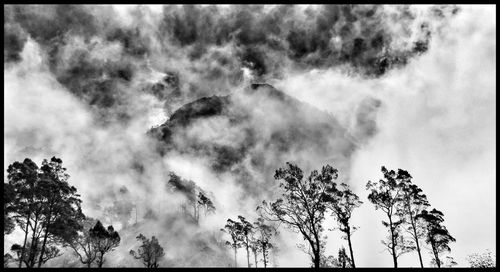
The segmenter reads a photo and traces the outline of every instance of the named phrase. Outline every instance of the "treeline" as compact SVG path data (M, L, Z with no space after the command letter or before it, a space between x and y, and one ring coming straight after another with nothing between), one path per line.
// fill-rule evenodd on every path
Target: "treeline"
M260 238L254 238L253 233L260 233L261 225L268 226L264 222L277 222L302 235L307 244L303 249L310 257L314 267L356 267L353 244L351 238L356 228L350 221L354 210L364 204L346 183L337 184L338 170L329 165L324 166L320 171L314 170L307 177L297 165L287 163L287 167L276 170L274 178L279 181L280 197L270 202L264 201L257 208L259 216L259 224L250 224L242 215L238 216L238 221L228 220L223 230L231 235L231 240L226 243L234 249L236 267L236 249L242 247L246 249L248 265L250 268L249 249L255 252L254 248ZM377 209L382 211L385 217L381 224L388 229L388 237L381 241L387 248L392 257L394 267L398 268L398 258L405 253L416 251L420 266L424 267L422 256L422 241L431 246L432 263L439 267L443 265L442 253L451 251L449 244L455 241L443 224L444 220L442 212L431 207L426 196L418 186L412 182L412 177L407 171L400 169L393 171L382 167L383 178L378 182L367 181L366 188L369 192L368 199ZM343 247L339 249L338 257L325 256L326 239L323 224L328 213L334 217L338 224L337 229L342 232L343 236L347 241L349 255ZM266 267L266 251L262 250L264 261Z
M8 167L7 174L8 183L4 183L4 236L11 233L17 225L23 231L24 237L21 243L12 245L11 250L14 256L8 253L4 255L4 268L11 262L15 262L18 267L38 268L51 259L61 256L61 248L70 247L81 263L88 267L95 266L101 268L106 261L105 256L120 244L120 236L113 226L104 227L100 221L86 216L82 213L80 196L75 187L69 185L68 181L69 177L59 158L54 157L49 161L44 159L40 167L28 157L22 162L15 162ZM158 267L158 262L164 255L163 249L154 236L149 240L141 234L136 238L143 243L136 252L131 249L130 253L134 258L139 259L148 267Z
M226 245L234 251L234 267L238 266L237 253L242 247L246 253L247 267L269 266L269 253L277 247L278 226L283 226L302 235L306 244L302 249L310 256L313 267L356 267L353 243L351 237L357 228L351 222L352 213L363 203L346 183L337 184L338 170L326 164L320 171L313 170L307 177L297 165L287 163L286 167L277 169L274 177L279 183L280 197L269 202L265 201L256 208L256 220L249 220L240 214L236 220L228 219L221 230L229 236ZM87 267L104 267L107 255L120 245L121 237L111 225L106 227L98 220L84 215L81 208L81 200L76 188L68 184L69 177L59 158L54 157L49 160L43 160L40 167L27 157L23 162L13 162L7 169L7 181L4 185L4 236L10 234L17 227L23 232L23 239L11 246L11 253L4 254L4 268L13 263L18 267L40 267L48 261L62 255L61 248L69 248L80 262ZM387 228L388 236L382 242L392 256L394 267L398 267L398 258L405 253L417 251L419 266L424 267L422 259L422 244L428 244L431 249L432 264L440 267L444 266L443 253L451 251L449 244L455 241L444 225L444 214L431 206L425 194L412 180L411 174L399 168L396 172L382 167L383 178L376 182L368 181L366 188L369 192L368 199L384 215L383 226ZM192 181L183 179L171 172L166 189L184 194L185 200L180 206L180 213L194 224L198 224L200 217L215 213L214 196L200 188ZM149 268L157 268L166 255L156 236L149 238L140 233L136 238L141 243L138 248L129 252L130 256ZM328 214L336 219L339 230L347 241L348 253L344 247L339 248L337 257L325 253L326 240L323 223ZM490 267L496 265L489 253L481 255L475 254L468 256L471 267ZM449 264L453 264L453 259L447 256Z

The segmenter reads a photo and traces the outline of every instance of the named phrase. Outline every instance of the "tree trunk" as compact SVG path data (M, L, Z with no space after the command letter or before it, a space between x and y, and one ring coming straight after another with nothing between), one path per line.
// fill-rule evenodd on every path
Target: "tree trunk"
M436 265L439 267L437 268L441 268L441 263L440 261L438 252L434 244L435 243L431 243L432 248L435 259Z
M350 252L352 268L355 268L355 263L354 259L352 246L351 241L351 236L350 229L348 226L347 230L346 235L347 233L348 244Z
M101 268L102 268L103 262L103 255L104 255L101 251L100 254L98 261L98 267Z
M314 249L314 267L316 268L320 268L320 255L319 250Z
M31 246L30 251L28 262L29 264L29 268L34 267L34 264L35 254L37 250L37 243L35 243L36 237L36 231L38 223L38 214L35 218L35 222L33 230Z
M266 252L266 248L264 244L262 247L263 258L264 266L265 269L267 267Z
M43 260L43 254L45 253L45 249L47 238L48 238L49 230L51 215L49 214L47 225L45 231L45 233L40 255L38 264L38 268L40 268Z
M254 253L254 257L255 265L256 269L258 266L257 255L257 251L252 252Z
M420 248L417 234L416 229L415 223L413 219L414 218L411 218L411 222L414 234L415 241L416 243L416 247L418 254L419 259L421 267L422 268L424 268L422 259L421 252ZM411 212L410 215L411 217Z
M235 267L237 267L237 249L235 244L234 247L234 253L235 263Z
M397 259L396 246L394 236L394 232L392 220L391 216L389 216L390 225L391 237L392 245L391 243L392 255L394 264L394 268L397 268Z
M21 257L19 261L19 268L23 267L22 266L22 262L24 258L25 251L27 239L28 234L29 230L29 218L31 214L29 213L28 212L26 227L25 232L25 236L23 245L21 253Z
M247 254L247 258L248 268L252 267L250 265L249 256L249 252L248 239L247 242L246 248Z

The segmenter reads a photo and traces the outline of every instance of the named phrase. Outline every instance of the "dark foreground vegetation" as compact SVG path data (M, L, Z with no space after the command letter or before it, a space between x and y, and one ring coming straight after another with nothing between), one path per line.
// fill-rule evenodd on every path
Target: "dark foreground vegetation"
M308 176L296 165L288 162L285 167L276 170L274 177L279 183L279 196L271 200L265 200L256 209L256 220L248 220L252 215L238 215L236 219L228 219L221 231L227 235L226 246L234 252L234 267L238 266L237 259L238 249L246 252L247 267L269 267L269 254L276 246L279 226L301 234L305 242L300 248L310 256L312 267L356 267L355 256L356 248L351 239L357 228L351 222L352 215L363 203L346 183L337 183L338 170L328 164L319 171L314 170ZM69 176L60 159L55 157L43 161L40 167L28 157L22 162L17 161L8 166L7 183L4 183L4 237L18 228L23 232L23 239L11 246L11 253L4 254L4 267L24 267L35 268L43 266L47 261L62 255L61 248L70 248L75 258L87 267L104 267L107 254L119 246L121 239L119 233L111 226L106 227L98 220L85 216L81 208L81 200L76 188L68 183ZM392 258L394 267L398 267L398 258L405 253L416 251L419 265L424 268L422 257L425 248L430 248L431 264L437 267L448 267L456 264L450 256L445 256L455 239L444 225L444 214L432 206L420 187L412 182L412 177L405 169L391 170L381 167L382 177L378 182L367 181L366 188L369 192L368 201L379 211L388 235L382 241ZM188 192L188 201L180 207L183 213L197 223L200 218L216 211L211 195L200 188L192 181L187 181L172 173L167 185L179 191ZM158 268L165 257L165 250L154 235L150 238L138 233L139 247L129 252L130 256L148 268ZM325 253L326 240L324 221L328 215L336 219L337 226L331 226L342 233L347 242L348 250L341 246L336 256ZM471 254L468 259L471 267L495 267L491 251L483 254Z

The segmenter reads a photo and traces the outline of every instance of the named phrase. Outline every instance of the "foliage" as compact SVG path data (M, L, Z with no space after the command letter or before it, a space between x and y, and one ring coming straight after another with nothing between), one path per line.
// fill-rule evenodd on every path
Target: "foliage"
M25 234L23 244L15 247L20 267L24 264L28 267L39 267L49 259L59 255L54 253L57 245L62 245L64 240L68 237L76 234L80 227L78 223L79 218L83 216L80 205L81 201L76 188L69 185L67 181L69 177L59 158L52 157L50 161L44 160L40 169L29 157L22 162L15 162L8 167L8 183L13 192L14 199L9 207L15 221ZM28 237L31 232L31 238L29 242Z
M328 192L326 199L327 207L332 213L335 217L339 225L339 230L345 234L345 239L347 239L351 256L350 259L352 266L355 267L351 238L352 233L357 229L349 224L351 219L353 210L361 205L363 202L359 200L359 197L351 191L348 185L342 182L338 188L332 187Z
M337 169L327 165L323 167L321 173L316 170L312 171L309 177L305 178L301 169L297 166L287 162L287 168L281 168L275 171L275 179L281 181L279 186L283 195L271 203L264 202L260 208L267 220L280 222L291 229L300 232L310 247L309 254L316 268L320 266L322 240L325 238L322 235L323 229L322 224L325 218L324 214L326 210L325 199L325 195L328 189L335 186L333 180L338 177Z
M393 170L387 170L383 165L381 170L384 176L378 183L369 181L365 188L371 192L368 196L369 201L375 205L375 210L380 209L385 213L389 221L390 222L382 221L382 224L389 229L389 235L387 239L382 242L387 248L393 258L394 267L397 268L397 258L402 254L413 250L412 241L407 240L403 235L402 226L404 222L403 183L409 178L409 174L405 170L398 169L397 173Z
M241 231L242 227L240 222L235 221L231 219L227 219L227 223L221 231L226 233L230 235L231 237L231 241L227 241L224 243L228 246L232 247L234 250L234 262L236 268L237 266L237 249L241 247L242 245L241 240L242 242Z
M97 221L96 225L92 228L91 228L89 232L90 238L95 240L94 245L97 253L97 257L96 261L99 268L101 268L105 262L104 254L110 252L119 245L120 241L120 237L118 233L114 229L112 226L108 226L106 230L100 221Z
M80 262L90 268L92 263L94 263L97 259L97 242L99 241L89 234L92 227L96 224L96 220L92 218L87 217L82 219L81 222L83 229L75 236L69 237L65 241L73 250L74 254L79 258Z
M474 253L470 255L468 255L467 260L472 268L487 268L496 267L496 263L494 254L490 251L488 250L485 252L480 254L478 253Z
M147 268L158 268L159 262L163 257L165 255L164 250L160 245L156 237L152 236L151 240L147 239L144 235L140 234L136 238L143 243L136 252L134 250L130 250L130 254L135 258L141 260Z
M403 209L398 212L402 212L401 217L405 219L405 229L412 239L418 254L421 267L423 269L423 263L421 255L421 247L420 249L419 239L423 237L425 230L423 225L420 220L417 220L417 218L426 208L430 206L426 196L423 192L421 188L411 182L411 175L402 169L401 173L403 178L401 179L402 193L403 191L402 197Z
M445 226L441 225L444 221L442 212L433 208L431 211L424 210L422 213L417 216L417 220L422 220L426 227L426 242L431 245L433 256L433 262L438 266L436 267L441 267L442 262L439 257L439 253L446 252L452 251L451 250L448 244L452 242L455 242L455 238L451 236Z

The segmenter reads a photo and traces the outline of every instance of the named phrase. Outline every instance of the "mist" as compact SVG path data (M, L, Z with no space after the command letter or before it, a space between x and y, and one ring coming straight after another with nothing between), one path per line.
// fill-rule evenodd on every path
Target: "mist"
M233 261L230 249L224 246L225 236L219 231L227 220L241 214L251 220L256 218L255 206L272 197L277 187L272 171L289 161L297 162L307 173L328 163L340 169L340 180L349 184L365 203L352 217L359 229L353 237L359 266L387 266L391 262L380 241L384 235L380 215L367 200L364 188L367 181L381 179L380 166L407 169L429 198L431 204L444 212L448 228L457 240L450 252L460 266L466 266L466 255L488 249L495 250L495 200L496 58L496 12L491 6L177 6L12 6L4 6L4 170L13 162L29 157L38 164L45 158L60 157L71 176L69 180L82 196L84 213L118 229L123 242L109 257L105 266L141 266L127 252L138 244L134 237L140 233L157 236L167 252L163 266L230 266ZM198 98L229 96L228 114L197 120L173 133L172 148L159 152L157 147L165 145L147 132L173 119L172 114ZM217 213L201 218L198 225L192 225L175 212L186 196L165 189L171 171L213 194ZM275 262L281 266L310 266L310 258L296 247L302 237L281 228ZM281 147L278 141L269 140L278 132L296 126L313 134L295 139L293 146ZM210 145L245 149L226 165L218 166L214 150L198 148ZM286 102L251 92L251 83L267 83L287 95ZM69 252L50 261L47 266L81 266ZM334 255L344 242L336 233L328 232L327 255ZM4 252L20 239L17 232L5 237ZM417 266L413 253L401 257L403 266ZM245 256L240 249L238 263L245 264ZM157 218L142 218L150 209ZM244 116L244 122L233 123L234 117ZM424 264L430 262L424 252Z

